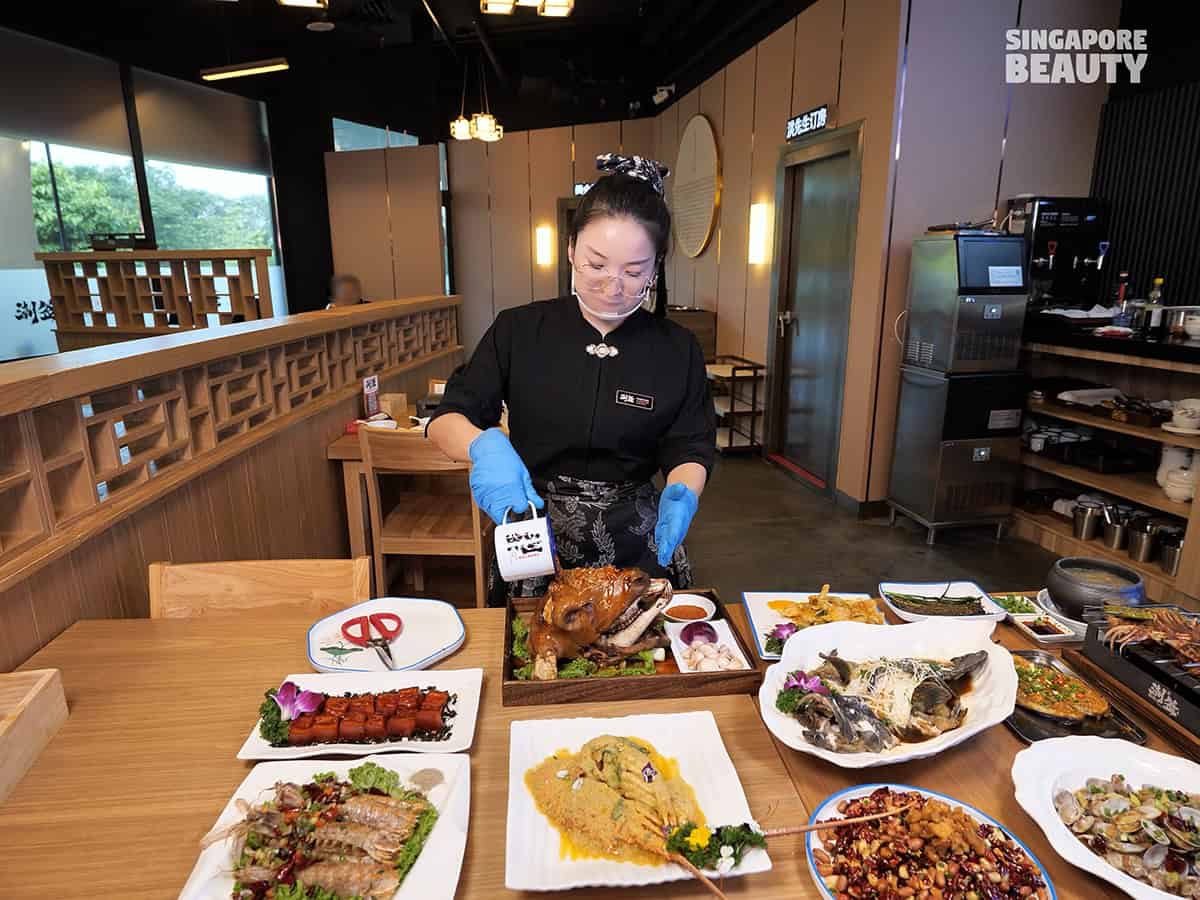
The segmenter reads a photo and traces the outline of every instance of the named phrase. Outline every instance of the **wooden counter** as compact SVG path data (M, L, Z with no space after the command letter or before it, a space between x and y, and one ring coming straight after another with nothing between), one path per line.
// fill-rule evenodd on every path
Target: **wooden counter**
M325 462L325 447L359 411L362 378L378 375L383 390L423 391L430 377L444 378L460 361L457 297L438 296L396 300L158 336L0 365L0 672L14 666L79 617L145 615L147 563L348 555L337 471Z
M88 621L78 623L29 661L28 668L60 667L71 716L0 811L0 846L5 847L6 898L85 897L162 898L179 891L198 855L197 845L251 765L234 757L253 724L263 689L278 684L284 675L308 670L303 645L308 616L275 616L263 622L247 616L229 619ZM1060 898L1118 898L1121 892L1061 860L1015 801L1010 773L1013 757L1024 745L1003 725L996 726L930 759L866 770L843 769L776 743L762 725L755 698L743 696L505 708L500 703L499 669L503 610L462 610L468 633L464 648L434 668L485 668L480 717L470 755L472 766L471 819L465 860L456 896L462 900L484 900L516 894L503 889L509 724L520 719L712 710L757 820L766 828L805 822L811 809L832 792L854 784L891 780L942 791L995 817L1025 842L1046 866ZM750 898L817 898L796 836L771 839L772 872L725 882L731 896ZM708 897L695 883L681 882L654 888L655 897ZM636 898L643 892L592 889L554 896ZM1010 625L998 625L997 638L1010 649L1031 647ZM745 630L741 606L730 606L730 617ZM1148 746L1168 749L1156 735Z

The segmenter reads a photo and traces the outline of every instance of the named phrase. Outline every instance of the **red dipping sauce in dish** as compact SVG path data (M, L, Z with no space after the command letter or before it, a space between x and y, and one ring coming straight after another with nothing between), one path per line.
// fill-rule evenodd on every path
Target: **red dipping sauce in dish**
M679 604L681 605L671 606L665 610L666 615L676 619L685 620L697 620L706 618L708 615L708 611L701 607L688 604Z

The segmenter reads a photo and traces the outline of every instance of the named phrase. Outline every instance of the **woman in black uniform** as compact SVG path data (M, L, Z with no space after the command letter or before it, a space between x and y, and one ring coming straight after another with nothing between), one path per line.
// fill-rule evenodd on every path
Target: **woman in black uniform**
M452 458L473 461L470 483L477 503L493 520L547 506L562 566L638 566L654 577L668 577L677 588L691 585L691 572L682 543L711 469L715 451L715 417L700 347L690 332L641 308L670 242L670 215L663 198L664 168L652 161L605 154L596 163L605 173L582 199L572 222L568 253L573 272L573 294L500 312L468 363L453 374L428 429L428 436ZM507 595L534 596L544 592L547 579L528 579L505 587L493 565L489 599L503 603ZM498 427L502 402L507 404L511 441ZM667 481L661 496L650 480L660 470Z

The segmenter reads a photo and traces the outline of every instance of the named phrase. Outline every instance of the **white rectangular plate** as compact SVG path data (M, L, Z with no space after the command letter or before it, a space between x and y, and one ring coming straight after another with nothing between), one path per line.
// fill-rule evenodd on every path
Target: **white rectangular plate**
M252 769L232 796L213 827L223 828L243 818L235 803L239 798L253 804L267 798L277 781L308 782L315 773L332 771L341 779L347 778L349 770L369 761L398 773L405 784L416 771L432 768L442 771L445 781L427 795L440 815L420 855L393 900L453 900L465 850L470 808L470 762L466 755L440 754L418 757L392 756L372 756L365 759L332 761L328 760L286 761L262 763ZM230 897L233 885L232 838L212 845L202 851L180 895L180 900L213 900Z
M741 652L728 621L722 620L710 620L706 623L715 629L718 636L717 644L724 644L740 664L739 668L743 670L751 668L749 664ZM682 623L666 623L666 632L671 640L671 651L680 672L686 674L694 674L695 670L689 669L683 655L687 647L681 637L681 632L689 625Z
M807 603L810 596L818 594L819 590L804 592L743 592L743 602L759 656L762 660L779 660L782 654L766 652L765 647L766 635L777 625L790 622L790 620L770 608L768 604L774 601L783 601L801 603ZM848 599L870 599L870 595L863 593L849 593L831 590L831 594Z
M1009 614L991 599L990 595L976 584L968 581L905 583L880 583L879 588L880 595L891 611L906 622L915 622L933 618L942 621L1003 621ZM985 615L961 616L912 613L902 609L892 603L888 596L889 592L926 596L944 596L950 598L976 596L982 598L982 607L985 611Z
M1029 639L1042 644L1055 644L1069 642L1077 642L1081 639L1068 627L1046 612L1037 614L1010 614L1009 619L1016 629ZM1029 623L1038 619L1044 619L1063 629L1063 633L1049 635L1039 634L1028 627Z
M259 730L261 719L256 719L249 735L237 755L239 759L260 760L277 760L339 755L361 756L402 751L422 753L448 753L467 750L472 744L480 700L483 669L477 668L458 670L373 672L330 674L307 673L287 675L282 681L291 680L301 689L336 695L347 693L376 693L412 687L432 687L457 695L450 736L445 741L428 741L405 739L374 743L325 743L302 746L274 747L261 736Z
M706 712L630 716L618 718L584 718L513 721L510 734L505 884L509 890L557 890L593 886L642 886L692 878L684 869L672 863L649 866L600 859L568 860L560 857L560 834L538 810L524 782L525 772L561 748L577 751L586 741L605 734L638 737L652 744L662 755L678 760L680 776L693 787L698 804L711 825L754 823L736 771L722 741L713 714ZM747 851L740 866L729 874L735 876L770 870L772 862L763 848Z

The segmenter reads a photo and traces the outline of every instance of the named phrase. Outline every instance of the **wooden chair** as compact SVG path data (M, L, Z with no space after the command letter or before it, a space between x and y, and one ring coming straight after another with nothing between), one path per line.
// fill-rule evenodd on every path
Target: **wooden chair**
M384 559L388 555L473 557L476 603L481 608L486 602L485 564L486 558L485 524L469 492L437 493L428 490L412 489L400 494L389 511L383 511L379 481L380 474L458 478L465 483L471 464L452 460L421 434L389 432L362 427L358 432L366 484L376 583L380 593L385 593L388 585ZM417 589L423 591L423 576L419 563L416 567Z
M251 610L258 612L275 608L304 609L318 615L328 614L369 599L371 595L371 560L366 556L348 560L287 559L186 564L152 563L149 567L150 618L177 618L240 613Z

